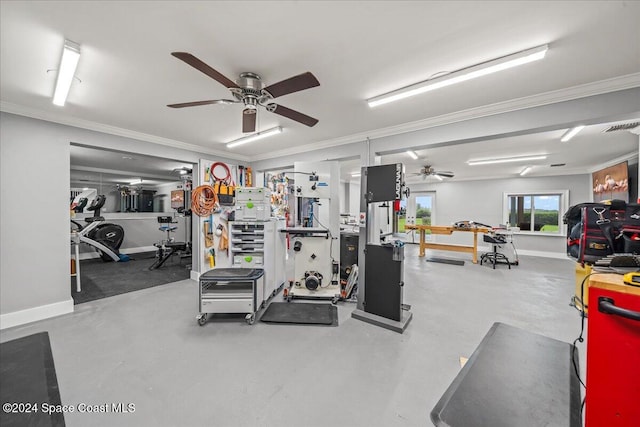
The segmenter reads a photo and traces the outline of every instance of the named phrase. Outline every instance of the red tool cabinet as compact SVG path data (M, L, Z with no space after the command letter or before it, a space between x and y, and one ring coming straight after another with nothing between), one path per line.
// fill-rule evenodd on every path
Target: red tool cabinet
M585 414L585 427L640 427L640 287L624 284L622 276L614 274L594 274L589 280L589 304L587 346L587 366Z

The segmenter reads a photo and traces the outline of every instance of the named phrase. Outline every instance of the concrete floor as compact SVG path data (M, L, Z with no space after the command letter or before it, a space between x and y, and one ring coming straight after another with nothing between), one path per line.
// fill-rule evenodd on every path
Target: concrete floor
M78 305L75 313L0 332L0 342L42 331L49 331L63 404L135 403L134 414L66 414L66 426L297 426L430 426L429 413L460 369L459 356L469 356L496 320L571 343L580 332L580 319L576 310L568 305L574 290L574 263L568 260L521 257L519 266L508 270L505 264L493 269L473 264L464 254L441 253L436 255L467 260L464 266L430 263L417 256L417 247L409 245L406 251L404 300L412 306L413 319L403 335L350 318L354 303L339 303L339 327L269 325L259 322L249 327L241 317L214 319L203 327L197 326L197 282L188 280ZM583 373L585 361L584 345L579 346Z

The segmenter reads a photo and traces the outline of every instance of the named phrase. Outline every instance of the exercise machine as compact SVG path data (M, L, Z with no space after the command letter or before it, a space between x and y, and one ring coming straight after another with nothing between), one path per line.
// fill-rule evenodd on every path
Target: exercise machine
M86 210L94 212L93 216L85 218L86 226L72 219L71 222L76 228L75 232L78 234L78 239L80 243L85 243L95 248L99 253L102 260L106 262L110 261L121 262L129 261L129 256L119 253L119 249L124 239L124 230L120 225L105 222L105 218L100 215L100 211L106 201L105 195L97 195Z
M149 270L153 270L159 268L173 255L187 256L191 256L191 244L188 242L176 242L171 233L177 230L176 222L172 216L158 216L157 220L160 225L159 228L160 231L166 232L166 238L155 244L157 248L156 255L156 260L149 268Z
M361 177L360 233L359 240L367 243L359 250L358 293L357 309L352 312L353 318L401 333L406 329L412 317L409 306L403 303L403 293L404 279L403 274L404 242L396 240L380 243L380 235L378 227L374 226L377 204L398 201L409 196L409 189L405 187L403 163L362 168Z

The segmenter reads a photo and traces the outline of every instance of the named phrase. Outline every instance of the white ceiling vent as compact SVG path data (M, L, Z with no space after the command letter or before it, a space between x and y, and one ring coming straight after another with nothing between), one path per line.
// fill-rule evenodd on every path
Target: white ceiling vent
M607 133L608 132L612 132L630 130L640 126L640 122L630 122L632 123L627 123L615 125L611 126L603 131L603 132Z

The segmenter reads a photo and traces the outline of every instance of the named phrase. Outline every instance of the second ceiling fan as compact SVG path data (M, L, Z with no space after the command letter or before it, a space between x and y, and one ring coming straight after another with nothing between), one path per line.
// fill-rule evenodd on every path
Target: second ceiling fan
M435 170L432 166L428 165L426 165L421 168L419 172L412 174L415 175L422 176L423 179L426 179L427 176L431 176L444 177L450 178L454 177L454 173L450 171L439 171Z
M242 133L255 132L257 109L259 105L269 111L311 127L318 123L317 119L278 104L271 101L275 98L314 87L319 86L319 82L310 71L267 86L262 81L259 75L251 72L240 73L238 80L234 82L193 55L185 52L172 52L172 55L205 74L225 86L231 91L234 99L220 99L171 104L166 106L173 108L180 108L196 106L219 104L230 104L239 103L244 105L242 124Z

